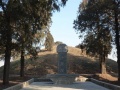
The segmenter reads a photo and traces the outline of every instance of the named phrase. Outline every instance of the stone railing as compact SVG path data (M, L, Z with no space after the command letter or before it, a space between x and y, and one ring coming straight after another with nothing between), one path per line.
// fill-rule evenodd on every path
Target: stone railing
M120 90L120 86L115 85L104 82L96 80L97 79L90 78L90 81L97 84L110 89L113 90Z
M31 79L25 82L12 86L8 88L2 90L18 90L22 88L27 86L33 82L34 82L34 78Z

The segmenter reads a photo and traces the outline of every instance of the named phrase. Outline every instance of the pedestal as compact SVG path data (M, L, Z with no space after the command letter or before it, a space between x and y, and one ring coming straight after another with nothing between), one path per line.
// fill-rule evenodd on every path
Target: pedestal
M75 78L80 75L74 74L48 74L47 77L48 78L52 80L54 84L73 84L71 83L75 82Z

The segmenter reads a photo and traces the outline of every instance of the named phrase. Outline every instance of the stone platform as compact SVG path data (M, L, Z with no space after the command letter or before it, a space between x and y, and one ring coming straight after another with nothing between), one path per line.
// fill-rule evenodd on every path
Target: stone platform
M75 82L75 78L79 76L80 75L74 74L49 74L45 77L51 79L52 80L54 84L73 84L71 83Z
M105 88L101 86L95 84L91 82L87 82L89 81L85 82L76 82L72 84L69 84L65 85L67 84L63 85L57 85L50 82L34 82L28 86L21 89L19 90L111 90L106 88ZM15 89L18 90L20 89Z

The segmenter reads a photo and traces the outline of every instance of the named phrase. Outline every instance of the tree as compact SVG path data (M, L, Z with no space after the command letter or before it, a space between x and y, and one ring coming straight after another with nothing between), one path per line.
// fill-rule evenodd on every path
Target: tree
M12 35L12 31L11 28L12 30L11 26L10 17L10 12L7 12L12 8L8 5L10 5L11 1L8 1L8 4L7 4L5 9L5 2L4 2L1 0L0 0L0 4L2 8L3 12L4 15L2 16L4 20L4 22L7 24L4 24L3 28L4 26L3 30L6 31L6 35L5 40L6 38L5 42L6 40L5 46L6 50L5 48L5 60L4 69L3 82L4 80L3 84L8 84L9 79L8 75L9 75L10 59L11 55L11 46L10 48L12 40L11 35Z
M120 17L119 19L120 13L120 9L119 11L120 7L120 1L118 0L114 0L112 1L114 5L113 9L114 15L115 22L114 20L115 26L115 40L117 52L117 56L118 70L118 80L120 83L120 22L119 24Z
M38 11L37 14L41 12L42 12L42 14L38 15L37 16L37 21L36 18L36 14L32 16L34 17L32 19L30 15L30 18L23 17L21 18L19 23L20 23L21 26L17 28L21 30L18 30L20 31L22 30L23 31L18 33L20 37L19 39L19 43L21 51L21 63L20 76L23 77L24 75L24 52L27 51L29 51L27 52L35 56L36 56L37 52L36 54L36 50L33 46L34 43L34 45L40 42L41 38L43 38L44 35L42 35L46 33L43 33L43 28L46 28L47 27L49 22L51 19L51 10L54 9L52 10L56 9L59 10L59 6L58 8L57 5L53 5L55 6L53 7L47 6L47 2L45 1L43 1L39 2L33 2L32 6L34 4L33 10ZM45 6L50 7L46 10L48 11L44 10L44 13L43 10L45 8L41 8L43 5L43 7L47 7ZM35 8L38 7L39 7L40 4L41 6L40 8ZM43 16L46 14L47 14L47 16ZM41 22L42 21L44 22Z
M45 49L49 51L51 51L54 43L54 39L50 32L51 31L48 31L46 36L45 43Z
M109 30L105 30L105 33L104 31L103 33L104 30L102 30L96 34L91 33L87 34L83 42L86 48L87 55L88 54L92 54L92 56L97 57L99 57L100 67L100 73L105 74L106 74L106 58L111 51L112 46L111 45L112 36L111 35Z
M46 25L47 21L52 14L54 12L52 11L59 10L59 6L63 6L65 5L67 0L55 1L57 0L41 0L43 1L35 0L0 0L0 6L2 10L3 14L3 16L0 16L3 18L2 22L4 22L3 26L0 28L2 29L4 33L2 33L0 32L2 36L6 37L4 38L5 52L5 60L4 69L3 80L3 84L8 84L9 82L9 69L10 65L11 49L13 48L9 47L12 45L12 37L14 32L14 34L18 33L18 38L21 34L22 30L21 31L17 30L18 29L16 28L21 26L21 21L27 23L28 23L28 21L33 24L31 28L32 28L34 34L35 34L37 29L41 30L39 26ZM28 33L27 35L29 36ZM22 17L22 21L21 19Z
M83 43L78 45L77 44L76 48L80 48L82 52L81 53L82 55L85 49L85 45Z
M107 55L111 50L111 31L110 31L111 29L109 21L109 17L107 13L106 15L106 6L105 8L106 3L105 3L101 0L96 0L98 1L92 0L90 0L88 1L84 3L84 2L80 5L77 18L74 22L74 28L78 31L76 32L81 32L79 33L82 37L85 36L86 36L84 43L86 44L86 49L87 53L93 52L91 53L96 54L100 55L99 56L99 61L100 59L102 73L103 73L107 72L105 70L105 58Z

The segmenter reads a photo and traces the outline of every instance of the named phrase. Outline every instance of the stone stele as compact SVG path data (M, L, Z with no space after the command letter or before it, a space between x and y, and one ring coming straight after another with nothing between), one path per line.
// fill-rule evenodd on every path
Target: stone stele
M47 78L50 78L54 83L55 84L73 84L71 83L75 82L75 77L79 76L75 74L67 74L67 65L68 67L67 62L67 56L68 48L66 44L60 44L57 46L58 60L58 74L49 74L48 73Z

